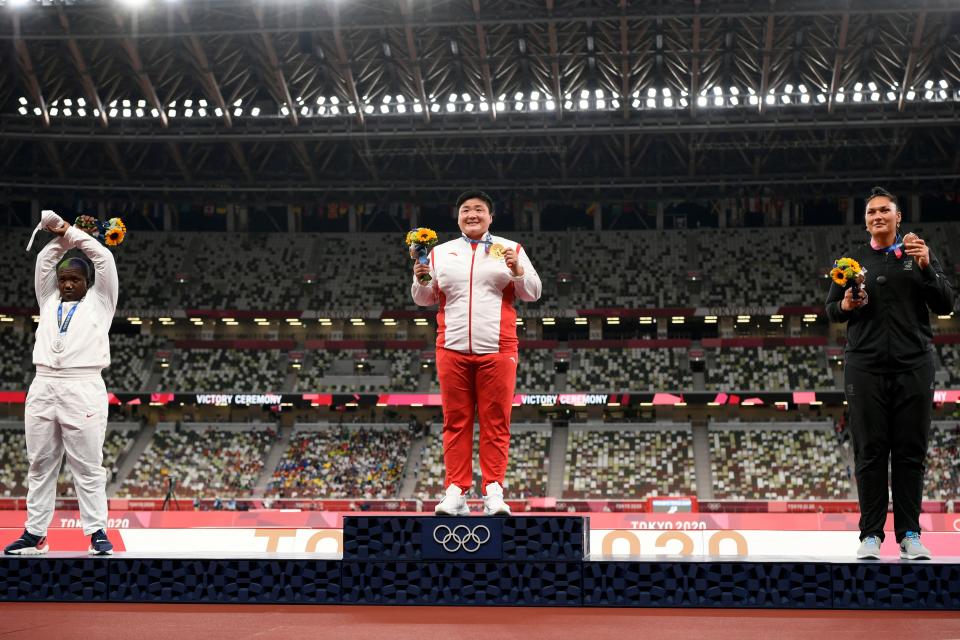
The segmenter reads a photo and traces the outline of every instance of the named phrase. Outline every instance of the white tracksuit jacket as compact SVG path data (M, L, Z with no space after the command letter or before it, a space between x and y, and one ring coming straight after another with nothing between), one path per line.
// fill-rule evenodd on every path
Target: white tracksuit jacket
M527 254L518 243L505 238L488 234L486 238L507 248L515 248L524 273L519 279L513 277L504 260L491 255L482 243L474 250L463 237L435 246L430 254L430 281L422 285L415 277L411 289L413 300L420 306L439 305L437 316L438 330L437 347L469 354L483 354L518 351L514 299L531 302L540 299L542 283Z

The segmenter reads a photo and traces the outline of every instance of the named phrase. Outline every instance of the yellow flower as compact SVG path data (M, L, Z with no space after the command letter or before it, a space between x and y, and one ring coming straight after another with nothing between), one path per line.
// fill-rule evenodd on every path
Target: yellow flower
M412 230L407 233L405 240L405 243L408 245L414 244L417 240L417 230Z
M418 233L418 240L422 243L428 242L430 238L430 234L428 230L421 229Z
M119 227L115 227L107 231L105 241L107 246L116 246L123 242L125 234L124 228Z
M830 275L831 279L839 286L846 286L847 282L847 277L843 269L836 267L831 270Z

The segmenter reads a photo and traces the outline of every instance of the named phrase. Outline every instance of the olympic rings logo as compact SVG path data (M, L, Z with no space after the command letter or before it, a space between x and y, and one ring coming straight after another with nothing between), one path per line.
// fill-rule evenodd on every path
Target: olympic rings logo
M489 541L491 536L490 530L484 525L478 525L472 529L465 525L458 525L452 528L446 525L440 525L433 530L433 540L442 546L448 553L454 553L461 550L470 553L478 551L482 545Z

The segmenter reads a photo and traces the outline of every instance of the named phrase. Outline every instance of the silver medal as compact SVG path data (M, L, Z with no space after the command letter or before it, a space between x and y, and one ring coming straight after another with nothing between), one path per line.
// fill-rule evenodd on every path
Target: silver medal
M54 339L51 347L53 352L57 353L61 353L64 351L65 345L64 341L60 336Z

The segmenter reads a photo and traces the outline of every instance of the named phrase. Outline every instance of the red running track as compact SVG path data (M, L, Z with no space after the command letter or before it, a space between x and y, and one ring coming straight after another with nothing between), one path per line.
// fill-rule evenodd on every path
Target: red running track
M606 639L681 640L687 638L701 640L829 638L876 640L880 638L960 638L960 612L763 610L531 608L469 607L412 607L281 605L204 605L0 603L0 638L60 639L121 638L180 640L191 638L242 640L260 638L311 638L407 640L555 640L559 638Z

